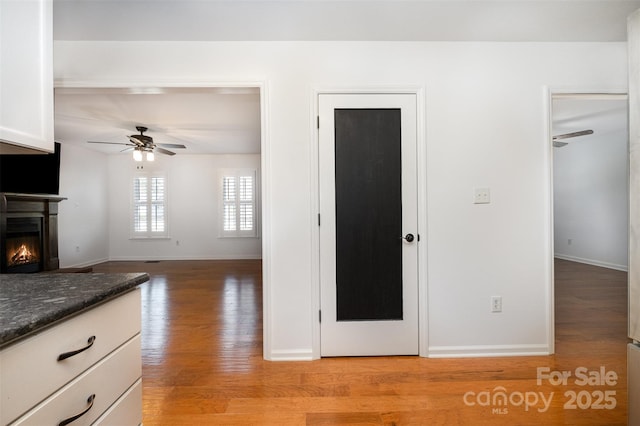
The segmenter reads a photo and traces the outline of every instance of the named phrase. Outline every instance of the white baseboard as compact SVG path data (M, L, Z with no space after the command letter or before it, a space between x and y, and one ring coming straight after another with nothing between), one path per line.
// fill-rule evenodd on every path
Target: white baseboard
M528 356L541 356L550 355L551 353L548 345L541 344L539 345L486 345L464 346L430 346L427 357L432 358L461 358L484 357ZM310 349L293 349L289 350L274 350L269 354L265 354L265 359L269 361L310 361L314 360L313 353Z
M104 261L164 261L197 260L258 260L262 259L262 255L226 255L222 256L114 256Z
M60 265L60 269L82 268L90 267L91 266L109 261L108 257L103 259L98 259L71 265Z
M269 354L265 354L265 359L271 361L310 361L314 360L312 350L310 349L293 349L289 350L274 350Z
M628 265L620 265L591 259L587 259L574 256L567 255L555 253L554 257L558 259L576 262L611 269L628 272Z
M551 354L549 346L545 344L537 345L482 345L460 346L430 346L427 357L432 358L449 358L494 357L517 356L542 356Z

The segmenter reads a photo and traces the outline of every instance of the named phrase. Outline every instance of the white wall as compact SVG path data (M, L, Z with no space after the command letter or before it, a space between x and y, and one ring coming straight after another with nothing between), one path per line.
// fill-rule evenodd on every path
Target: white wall
M189 155L181 154L170 157L157 154L153 163L145 162L135 164L130 155L109 155L110 192L109 197L109 244L110 260L217 259L261 259L261 238L219 238L220 210L219 198L221 186L219 182L219 170L226 168L255 168L260 175L260 155ZM157 240L130 239L130 207L132 180L137 168L141 163L145 170L159 169L167 172L167 194L169 205L168 218L169 238Z
M108 260L109 256L108 201L108 179L107 156L97 152L75 146L61 144L61 150L60 195L67 198L59 203L58 227L58 245L60 264L60 268L79 267L98 263Z
M616 114L623 117L611 117L612 122L619 122L620 126L615 130L604 134L596 132L592 135L573 140L563 147L554 149L554 247L556 257L626 271L628 264L628 176L628 135L626 123L627 113L626 100L606 102L613 107L623 105ZM604 102L585 100L581 102Z
M56 42L55 76L59 79L111 82L126 81L155 82L240 81L265 80L268 87L268 145L265 155L267 191L262 197L265 204L265 313L265 357L269 359L312 358L317 315L312 308L316 248L312 243L314 220L311 158L314 147L312 115L313 89L418 85L425 88L427 174L427 230L420 230L427 253L427 265L421 265L428 299L428 329L421 332L432 356L545 353L553 349L551 291L551 204L550 159L545 85L557 87L626 87L626 43L555 43L265 42ZM472 205L473 187L490 187L492 204ZM503 313L490 314L490 296L503 296Z
M261 238L219 238L219 170L227 168L255 168L260 176L260 155L177 155L170 158L158 154L154 163L143 162L144 168L158 167L167 172L168 181L167 194L169 198L168 224L170 234L168 239L144 241L130 239L130 217L131 183L138 164L133 161L130 155L105 155L88 149L63 144L61 150L60 195L69 199L60 202L59 221L59 255L62 268L86 266L110 260L244 259L261 259Z

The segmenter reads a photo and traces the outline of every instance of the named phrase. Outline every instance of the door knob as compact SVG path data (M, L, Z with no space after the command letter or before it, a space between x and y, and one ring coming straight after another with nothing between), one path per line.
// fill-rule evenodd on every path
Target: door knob
M405 237L401 237L409 243L414 241L414 235L410 233L408 233Z

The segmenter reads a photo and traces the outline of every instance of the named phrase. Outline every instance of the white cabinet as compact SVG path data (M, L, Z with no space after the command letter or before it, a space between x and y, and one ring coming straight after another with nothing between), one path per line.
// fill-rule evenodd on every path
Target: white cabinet
M37 334L17 342L0 351L0 364L2 368L0 379L0 425L30 425L56 424L87 411L73 422L74 426L91 424L97 420L103 425L122 425L119 419L128 419L126 424L137 425L142 423L140 328L141 323L140 291L136 289L64 321ZM59 360L61 354L79 352L64 359Z
M31 148L48 152L54 152L53 95L53 25L52 0L0 0L0 141L12 144L0 146L0 152L11 152L14 147Z

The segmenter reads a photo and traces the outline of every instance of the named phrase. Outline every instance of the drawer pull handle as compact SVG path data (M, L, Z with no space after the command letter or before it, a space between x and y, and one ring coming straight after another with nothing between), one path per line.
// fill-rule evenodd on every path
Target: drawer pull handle
M93 406L95 398L95 394L93 394L87 399L87 403L91 405L82 412L72 417L66 419L62 421L57 425L60 426L64 426L69 424L76 420L88 412Z
M76 355L90 348L94 343L96 338L95 336L91 336L87 341L88 345L86 347L73 351L63 353L59 355L57 360L60 361Z

